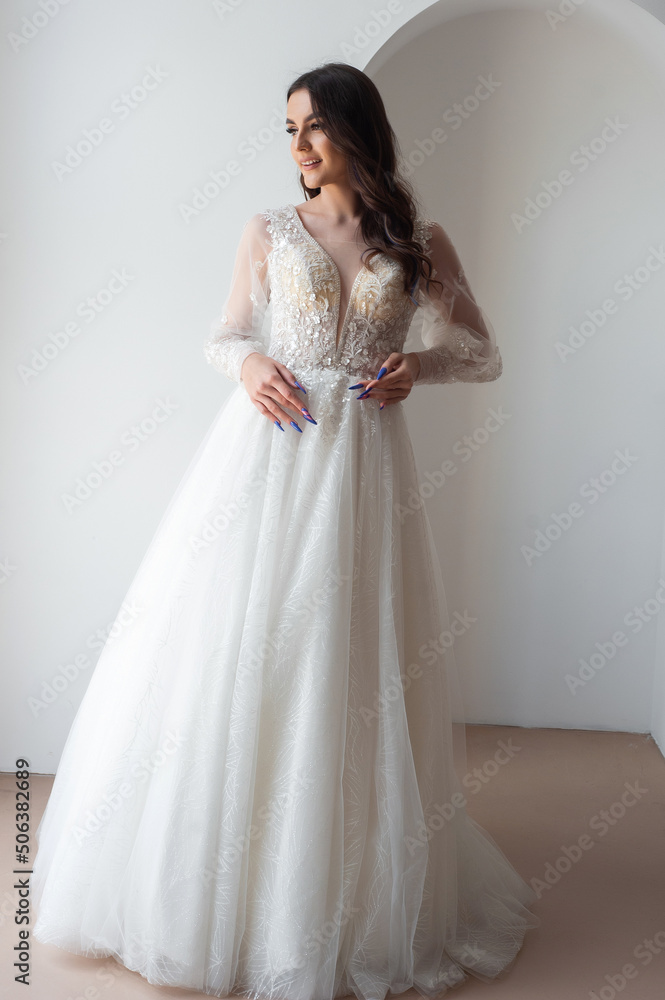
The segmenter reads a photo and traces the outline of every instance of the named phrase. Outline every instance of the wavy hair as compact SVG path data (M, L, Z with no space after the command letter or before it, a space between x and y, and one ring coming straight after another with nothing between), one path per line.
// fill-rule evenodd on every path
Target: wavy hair
M362 206L360 228L363 239L368 246L366 263L379 253L384 253L401 264L405 274L405 290L412 298L421 274L428 289L431 282L442 285L432 274L432 266L419 241L414 238L414 223L417 212L416 199L411 185L398 170L399 143L388 119L383 101L375 84L365 73L353 66L342 62L329 62L302 74L288 87L287 100L298 89L308 90L312 110L316 115L322 130L331 142L346 158L350 186L359 194ZM321 187L308 188L303 173L299 172L301 185L307 200L320 194Z

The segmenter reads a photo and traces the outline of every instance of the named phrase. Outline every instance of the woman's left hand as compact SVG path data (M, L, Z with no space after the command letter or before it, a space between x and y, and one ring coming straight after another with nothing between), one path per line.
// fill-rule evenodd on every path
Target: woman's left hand
M359 384L363 386L363 399L376 399L383 404L383 408L406 399L411 391L420 371L420 361L415 352L408 353L392 352L381 366L388 370L380 379L361 380Z

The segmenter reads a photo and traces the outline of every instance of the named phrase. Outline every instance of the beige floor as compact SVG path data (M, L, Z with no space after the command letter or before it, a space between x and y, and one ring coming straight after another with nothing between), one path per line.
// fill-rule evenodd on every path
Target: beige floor
M546 1000L665 1000L665 762L652 738L638 734L468 726L468 766L481 768L493 758L499 739L513 742L514 756L476 792L468 795L468 811L492 836L526 880L539 879L546 887L534 909L542 919L542 927L528 932L523 950L506 976L489 984L471 978L449 994L461 1000ZM13 888L13 776L3 775L0 784L3 793L0 904L0 996L5 1000L120 1000L204 997L199 992L150 986L144 979L109 960L87 960L31 940L32 960L30 988L13 983L13 950L18 941L13 917L17 896ZM53 779L33 776L33 829L41 815ZM570 848L586 833L589 847L576 862L567 862L564 848ZM603 824L602 810L606 810L610 824ZM418 996L412 992L402 995L402 1000Z

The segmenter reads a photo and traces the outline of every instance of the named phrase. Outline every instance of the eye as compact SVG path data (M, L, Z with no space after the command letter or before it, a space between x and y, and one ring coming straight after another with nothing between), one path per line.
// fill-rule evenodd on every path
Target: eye
M295 134L296 129L292 126L293 127L287 127L285 132L292 135ZM320 130L321 130L321 125L315 122L311 125L312 128L316 128Z

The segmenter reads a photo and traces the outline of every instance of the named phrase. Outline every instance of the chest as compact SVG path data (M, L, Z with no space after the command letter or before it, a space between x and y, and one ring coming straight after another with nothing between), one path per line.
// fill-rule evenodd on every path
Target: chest
M385 320L396 317L410 300L404 288L404 270L398 262L384 254L374 255L366 266L358 253L344 255L336 254L337 260L323 247L308 240L295 238L286 241L271 251L269 260L271 296L278 303L296 310L321 316L335 314L342 321L342 313L358 313L369 319Z

